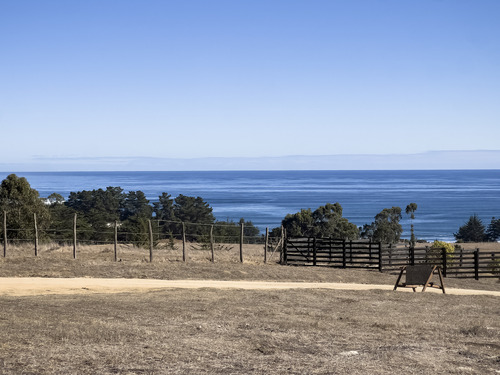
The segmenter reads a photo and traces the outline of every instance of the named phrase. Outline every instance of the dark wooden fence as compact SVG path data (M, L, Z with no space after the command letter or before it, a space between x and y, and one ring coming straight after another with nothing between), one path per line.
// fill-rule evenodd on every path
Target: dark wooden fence
M476 278L500 277L500 251L468 250L458 248L452 253L447 253L445 248L417 247L399 247L366 241L350 241L327 238L287 238L283 251L283 263L291 265L314 266L325 266L345 268L369 268L381 271L399 270L403 266L423 263L441 266L444 277L471 278Z
M382 253L382 270L398 269L403 266L408 265L412 265L424 263L441 266L444 277L471 278L491 278L500 276L500 251L483 250L479 249L471 250L465 250L461 248L457 248L453 253L447 253L445 248L417 247L397 248L389 246L383 248Z
M382 247L380 243L376 243L363 241L350 241L327 238L287 238L285 243L283 259L285 264L296 265L327 266L349 268L376 268L381 270L380 257Z

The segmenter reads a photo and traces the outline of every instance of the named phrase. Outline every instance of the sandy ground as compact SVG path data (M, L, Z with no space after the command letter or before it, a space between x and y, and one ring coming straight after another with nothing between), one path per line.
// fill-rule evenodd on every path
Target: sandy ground
M143 279L116 279L94 278L0 278L0 295L9 296L24 296L54 294L75 294L108 293L140 292L153 290L174 289L198 289L205 288L228 289L257 290L302 289L363 290L392 290L393 286L389 285L371 284L337 283L284 282L200 280L165 280ZM446 293L456 295L487 295L500 297L500 291L491 291L467 289L446 288ZM441 290L429 288L426 291L442 294ZM412 292L410 288L400 288L397 290Z

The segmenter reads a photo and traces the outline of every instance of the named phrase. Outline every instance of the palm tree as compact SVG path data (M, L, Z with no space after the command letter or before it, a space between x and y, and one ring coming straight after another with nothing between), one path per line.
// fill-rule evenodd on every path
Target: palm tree
M410 244L413 248L415 245L416 239L414 233L414 229L413 220L415 219L415 215L414 214L417 209L417 204L415 203L411 203L408 205L407 206L405 211L407 215L410 215L411 223L411 235Z

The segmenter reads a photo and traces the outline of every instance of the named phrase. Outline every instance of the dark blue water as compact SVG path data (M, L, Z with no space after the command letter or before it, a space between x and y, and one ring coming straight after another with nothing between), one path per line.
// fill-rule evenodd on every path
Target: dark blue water
M213 207L215 216L220 220L244 218L250 220L262 230L279 226L282 219L287 213L294 213L303 208L314 209L329 202L339 202L344 210L344 216L359 226L373 221L375 215L385 207L400 206L404 210L407 204L413 202L417 203L415 230L418 238L432 240L453 240L453 233L473 214L477 214L487 225L493 216L500 217L500 170L473 170L455 171L225 171L203 172L48 172L18 173L18 176L26 177L33 188L37 189L43 198L56 191L65 197L72 191L89 190L111 186L121 186L125 191L142 190L152 202L164 191L175 197L179 194L202 197ZM409 238L409 219L403 214L404 238ZM5 178L9 173L0 173L0 179Z

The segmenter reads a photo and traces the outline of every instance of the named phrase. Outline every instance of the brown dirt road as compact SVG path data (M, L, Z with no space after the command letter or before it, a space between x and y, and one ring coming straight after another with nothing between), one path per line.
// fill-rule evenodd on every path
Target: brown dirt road
M257 290L302 289L358 290L393 290L393 285L371 284L339 283L285 282L251 281L190 280L129 279L82 278L0 278L0 296L21 296L59 294L119 293L130 292L141 292L154 290L175 289L196 289L205 288L228 289ZM446 293L456 295L487 295L500 297L500 291L494 291L450 288L446 288ZM428 287L427 291L437 293L443 293L439 290ZM399 288L398 290L411 292L411 289Z

